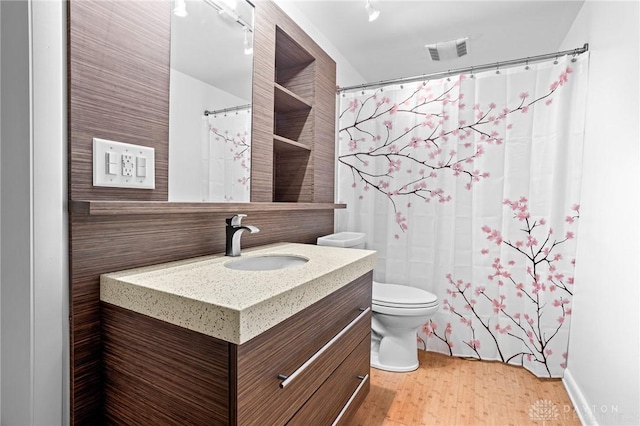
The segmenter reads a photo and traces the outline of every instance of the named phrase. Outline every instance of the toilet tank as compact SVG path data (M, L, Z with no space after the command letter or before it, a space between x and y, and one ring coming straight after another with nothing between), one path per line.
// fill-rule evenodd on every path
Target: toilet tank
M340 232L316 238L317 240L317 245L322 246L326 246L365 249L365 234L357 232Z

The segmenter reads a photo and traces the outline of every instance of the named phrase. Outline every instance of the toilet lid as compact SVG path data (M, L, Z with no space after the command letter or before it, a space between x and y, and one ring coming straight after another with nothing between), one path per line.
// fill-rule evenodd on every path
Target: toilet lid
M373 304L390 307L407 307L416 308L438 306L438 301L437 296L427 291L409 286L383 283L379 283L374 281L372 289L372 296Z

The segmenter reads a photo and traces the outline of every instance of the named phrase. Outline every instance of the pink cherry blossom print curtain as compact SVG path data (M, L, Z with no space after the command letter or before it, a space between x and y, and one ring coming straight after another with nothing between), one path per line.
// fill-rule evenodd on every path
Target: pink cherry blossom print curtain
M368 248L379 251L375 277L377 281L416 286L438 295L440 311L418 331L418 342L421 349L524 366L538 376L561 377L564 371L572 306L576 244L580 213L579 197L588 57L584 55L532 65L452 76L448 78L347 93L340 95L338 190L338 200L347 204L347 209L337 214L337 229L366 232Z
M209 115L204 120L202 143L203 170L205 170L205 176L202 182L203 199L213 202L248 202L250 198L250 175L251 141L250 133L251 117L250 109L245 108L241 110Z

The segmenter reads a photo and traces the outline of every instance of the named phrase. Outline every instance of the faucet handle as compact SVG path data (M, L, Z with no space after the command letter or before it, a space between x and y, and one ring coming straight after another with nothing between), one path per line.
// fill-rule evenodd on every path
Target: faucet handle
M246 214L237 214L230 218L226 219L226 223L231 226L241 226L242 217L243 218L247 216Z

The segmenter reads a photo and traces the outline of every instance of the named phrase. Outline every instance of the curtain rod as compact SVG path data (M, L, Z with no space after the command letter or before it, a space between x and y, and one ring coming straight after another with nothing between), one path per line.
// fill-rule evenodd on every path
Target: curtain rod
M205 109L204 114L205 116L219 114L236 111L244 109L250 109L252 105L250 104L245 104L247 105L243 105L217 110L210 111Z
M343 87L336 86L337 93L341 92L391 84L395 84L408 83L423 80L439 78L469 72L481 71L496 68L513 66L525 63L536 62L568 55L576 56L588 51L589 43L585 43L583 47L569 50L517 59L481 65L455 69L418 76L387 80Z

